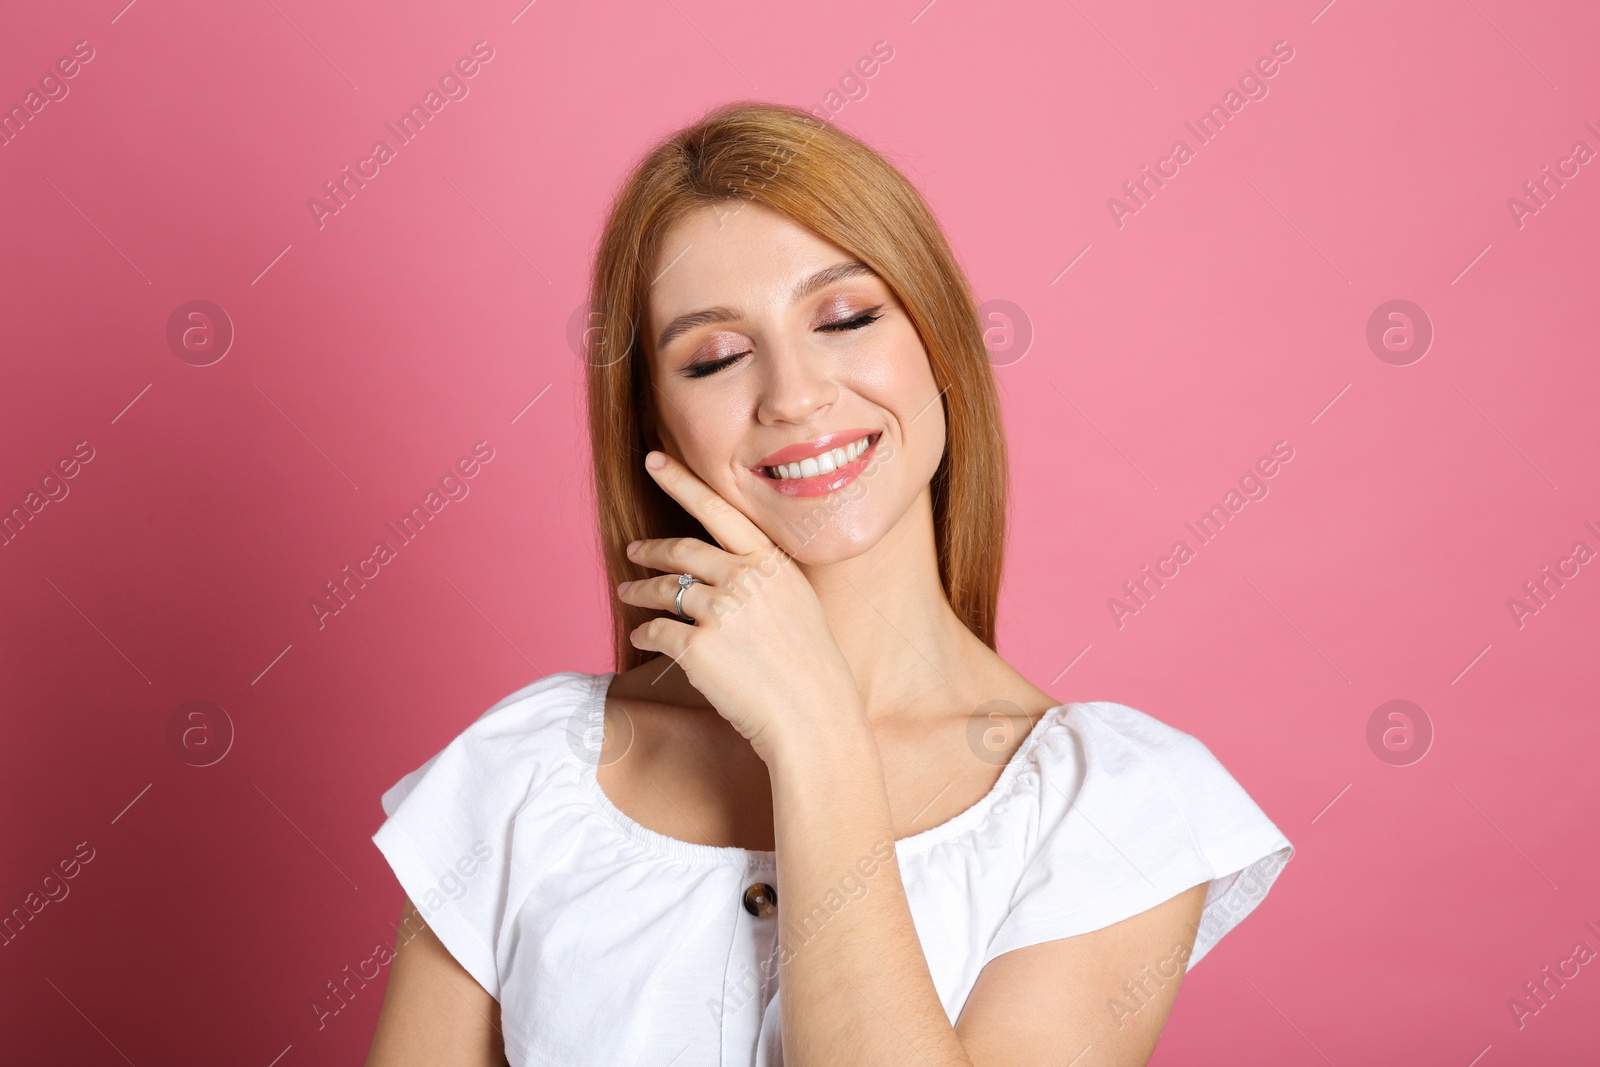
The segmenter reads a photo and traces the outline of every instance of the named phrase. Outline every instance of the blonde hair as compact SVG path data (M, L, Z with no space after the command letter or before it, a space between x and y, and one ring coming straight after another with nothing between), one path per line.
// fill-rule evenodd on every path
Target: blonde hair
M700 523L655 484L643 467L643 456L660 442L653 437L655 411L643 331L648 326L651 273L666 234L686 213L738 197L772 209L848 252L875 271L891 289L920 336L941 396L947 427L946 450L930 484L940 580L953 611L992 650L1004 551L1009 473L997 391L972 290L930 209L905 177L866 143L796 107L738 101L715 108L698 121L668 136L641 158L618 192L603 229L590 280L590 326L583 335L600 546L609 586L657 575L626 557L626 544L637 539L689 536L717 544ZM611 598L614 665L621 673L655 655L630 644L630 631L659 613Z

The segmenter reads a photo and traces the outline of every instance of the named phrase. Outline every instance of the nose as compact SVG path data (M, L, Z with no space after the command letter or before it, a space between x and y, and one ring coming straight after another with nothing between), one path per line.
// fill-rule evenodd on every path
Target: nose
M789 423L804 424L837 400L839 389L833 378L826 356L790 339L782 339L768 345L765 359L761 361L762 377L758 417L763 424Z

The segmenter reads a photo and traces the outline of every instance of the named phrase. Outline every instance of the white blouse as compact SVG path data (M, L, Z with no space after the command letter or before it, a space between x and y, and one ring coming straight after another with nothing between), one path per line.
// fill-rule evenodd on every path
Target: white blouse
M780 922L790 929L793 949L869 888L879 860L865 856L822 902L787 901L776 883L776 853L690 843L649 830L613 805L595 779L606 693L615 672L548 674L499 702L380 798L387 818L373 837L409 897L451 955L500 1003L507 1058L514 1067L699 1067L781 1067L777 952ZM1292 845L1201 741L1133 708L1109 702L1059 704L1036 722L986 797L947 822L894 843L916 930L943 1006L953 1025L984 964L1009 950L1103 928L1203 882L1210 882L1189 968L1259 904L1293 853ZM1150 991L1176 975L1181 956L1159 961L1127 991L1126 1012L1139 1008L1139 983Z

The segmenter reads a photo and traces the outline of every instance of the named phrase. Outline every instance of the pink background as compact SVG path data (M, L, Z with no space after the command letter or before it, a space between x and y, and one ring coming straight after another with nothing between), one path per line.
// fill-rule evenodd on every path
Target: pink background
M1588 563L1520 627L1507 601L1600 528L1596 267L1600 164L1589 163L1521 226L1507 203L1581 141L1600 151L1600 14L1576 3L1202 5L897 3L748 6L728 3L217 4L112 1L13 8L0 45L0 101L9 109L83 39L94 55L0 152L6 223L0 508L20 507L84 440L94 455L0 552L5 706L0 911L19 907L85 841L94 856L0 954L0 1024L8 1058L43 1064L354 1064L365 1054L382 996L381 977L318 1028L314 1001L393 933L402 893L369 837L382 820L378 796L501 697L547 672L607 669L606 596L593 550L579 362L566 340L603 212L628 163L660 135L733 98L819 106L877 41L894 53L833 115L900 165L937 211L982 301L1009 301L1029 347L996 345L1016 482L1000 651L1058 700L1117 699L1201 737L1299 849L1264 905L1187 978L1154 1064L1589 1064L1600 1047L1600 961L1588 964L1519 1029L1506 1002L1600 929L1595 706L1600 564ZM419 538L320 628L308 604L482 440L494 456ZM1254 500L1120 628L1107 604L1279 440L1295 452ZM479 40L494 53L454 100L320 228L307 204ZM237 335L220 361L197 367L168 347L168 317L193 298L220 305ZM1435 335L1421 360L1392 366L1366 343L1368 317L1394 298L1421 306ZM1373 710L1395 698L1418 704L1435 734L1425 759L1392 766L1366 740ZM175 713L191 700L220 706L235 734L223 760L193 767L168 739ZM1294 54L1209 145L1185 129L1281 40ZM1119 228L1106 202L1182 137L1195 156Z

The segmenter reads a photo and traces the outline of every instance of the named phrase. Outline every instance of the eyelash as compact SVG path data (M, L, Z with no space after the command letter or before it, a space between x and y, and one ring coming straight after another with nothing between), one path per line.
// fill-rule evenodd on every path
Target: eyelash
M837 332L864 328L881 318L881 314L875 309L864 312L853 318L819 327L823 331ZM742 352L717 360L694 365L686 369L685 374L691 379L703 378L719 371L749 353Z

